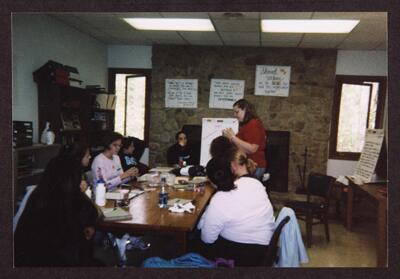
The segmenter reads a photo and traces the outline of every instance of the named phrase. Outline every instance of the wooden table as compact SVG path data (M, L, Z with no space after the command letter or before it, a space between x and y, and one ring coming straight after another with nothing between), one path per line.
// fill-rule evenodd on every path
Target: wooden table
M349 180L349 184L347 196L346 221L346 227L350 230L352 229L353 207L353 200L355 191L361 191L365 193L377 203L377 245L376 249L377 253L377 267L387 267L387 197L378 191L378 189L387 188L387 183L381 183L367 184L357 185L352 178L348 177Z
M169 199L178 198L194 200L195 210L193 213L172 213L166 208L159 208L158 204L159 198L159 188L153 191L147 191L143 194L134 198L130 201L129 210L133 218L131 220L123 221L106 222L102 221L98 223L98 228L105 231L138 234L163 235L168 235L173 236L178 243L180 248L178 252L182 254L186 252L187 233L193 230L215 190L211 185L207 183L204 194L198 192L174 190L172 187L165 187L169 195ZM113 206L113 201L108 201L106 207ZM151 188L145 188L146 191Z

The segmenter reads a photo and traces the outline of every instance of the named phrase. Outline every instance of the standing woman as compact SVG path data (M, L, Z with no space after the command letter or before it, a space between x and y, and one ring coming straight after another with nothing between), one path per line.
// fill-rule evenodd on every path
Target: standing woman
M256 114L254 106L245 99L240 99L234 103L233 108L235 118L239 119L240 127L239 132L235 135L234 131L230 128L223 131L223 135L229 139L235 146L246 153L250 159L252 159L257 165L254 175L256 178L261 179L266 169L267 165L265 157L266 133L262 122Z
M99 178L100 172L103 179L106 183L107 190L111 190L121 184L130 181L134 177L138 175L138 169L134 167L129 168L125 171L123 171L118 153L119 153L122 143L123 136L121 134L114 132L109 132L103 139L103 143L104 147L103 152L96 156L92 164L92 173L94 181L93 182L95 186Z

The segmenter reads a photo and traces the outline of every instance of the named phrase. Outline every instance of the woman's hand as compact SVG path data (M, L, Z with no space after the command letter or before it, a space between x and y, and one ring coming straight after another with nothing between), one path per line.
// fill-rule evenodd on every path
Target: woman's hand
M124 179L128 177L133 177L138 175L139 173L139 172L138 168L134 167L131 168L127 170L121 175L121 179Z
M85 180L81 180L80 187L81 192L85 192L87 190L88 186L87 182Z
M223 137L224 136L230 140L231 142L232 140L235 136L236 135L232 128L226 128L228 129L224 129L222 133L223 133Z

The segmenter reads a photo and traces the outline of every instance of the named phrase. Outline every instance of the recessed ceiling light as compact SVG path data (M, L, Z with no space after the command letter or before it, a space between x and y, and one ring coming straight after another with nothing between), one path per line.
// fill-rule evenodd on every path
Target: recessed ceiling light
M261 23L262 32L285 33L349 33L359 22L359 20L262 20Z
M175 31L215 31L214 27L210 19L200 19L178 18L123 18L125 21L135 28L139 30L152 30Z

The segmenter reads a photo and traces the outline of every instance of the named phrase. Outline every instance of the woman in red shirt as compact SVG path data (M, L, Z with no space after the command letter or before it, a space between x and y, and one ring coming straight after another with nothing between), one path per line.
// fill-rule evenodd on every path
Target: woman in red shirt
M259 179L261 179L266 169L267 165L265 158L266 132L261 120L259 118L256 113L253 105L243 98L234 103L233 108L235 117L239 120L240 126L239 132L235 135L234 131L230 128L223 131L223 135L229 139L237 147L246 153L250 159L257 163L257 167L255 172L253 175Z

